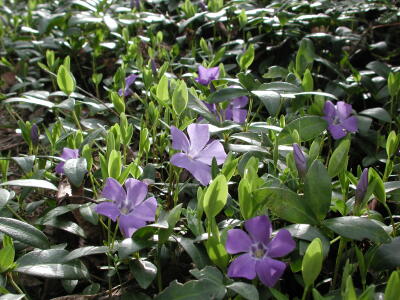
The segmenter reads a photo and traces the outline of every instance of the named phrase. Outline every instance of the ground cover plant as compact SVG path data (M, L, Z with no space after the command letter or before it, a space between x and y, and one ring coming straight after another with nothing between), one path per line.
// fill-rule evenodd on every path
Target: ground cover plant
M398 45L400 11L398 1L290 1L88 0L27 0L0 0L0 299L316 299L399 299L400 289L400 158L399 147L400 53Z

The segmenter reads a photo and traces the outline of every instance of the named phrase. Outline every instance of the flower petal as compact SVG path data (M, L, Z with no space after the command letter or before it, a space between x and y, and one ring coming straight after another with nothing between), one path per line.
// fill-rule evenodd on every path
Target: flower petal
M64 174L64 168L63 170L65 163L66 162L60 162L60 163L56 165L55 170L56 173L60 174Z
M115 222L117 218L120 214L120 211L117 206L114 202L104 202L97 204L94 210L99 214L106 216L113 220Z
M126 89L131 86L136 79L137 79L138 75L134 74L132 74L128 76L125 79L125 87Z
M227 238L225 247L226 247L227 252L231 254L235 254L243 252L249 252L252 242L250 238L247 233L240 229L232 229L227 232Z
M247 115L247 110L244 109L234 108L232 110L232 120L237 123L244 123L246 121Z
M126 180L125 184L127 195L126 199L127 199L129 204L127 206L129 210L143 202L146 196L148 191L148 187L146 183L143 182L136 179L130 178Z
M280 261L272 259L268 257L265 257L265 258L256 262L256 266L255 267L257 275L263 284L264 284L269 287L273 287L282 275L286 267L286 264Z
M269 216L264 215L263 216L259 216L249 219L245 222L245 227L254 242L263 242L265 246L268 242L272 231L272 228L271 223L268 217Z
M223 164L227 156L227 155L221 142L217 141L214 141L209 144L194 157L193 158L194 160L199 161L205 164L210 165L212 164L212 160L215 156L218 165Z
M347 131L354 133L358 130L358 122L356 117L354 116L352 116L342 121L341 124Z
M190 172L202 185L208 185L208 184L211 180L211 168L207 165L201 162L190 159L186 154L182 153L178 153L174 155L173 155L170 160L172 164L179 167L184 168Z
M65 160L76 158L79 158L79 150L77 149L63 148L63 151L60 157L64 159Z
M337 111L337 115L339 118L339 119L343 121L344 120L349 117L352 111L352 107L351 105L346 103L343 101L338 101L336 107Z
M347 135L347 132L343 126L339 125L334 125L332 124L328 126L328 129L332 136L334 140L340 139Z
M209 69L208 70L208 80L210 81L218 79L219 75L219 67L213 67Z
M242 277L250 280L255 278L256 276L256 260L252 258L250 254L246 253L237 257L230 265L228 269L227 274L229 277Z
M208 74L207 69L200 65L198 68L198 77L194 79L197 81L197 82L203 85L207 85L211 82L210 81L208 78Z
M105 187L104 187L102 192L102 196L110 200L111 200L115 201L117 205L125 201L126 199L126 193L125 191L119 182L113 178L107 178Z
M277 257L281 257L286 255L292 251L296 246L296 244L291 235L289 231L285 229L281 229L273 239L272 239L268 245L268 256L273 258Z
M184 133L180 130L174 126L171 126L170 128L172 140L172 148L176 150L180 150L186 152L186 153L190 151L189 150L190 144L188 139Z
M248 103L248 97L246 96L243 96L236 98L231 101L231 106L234 108L241 108L245 107Z
M132 213L128 214L135 218L142 221L153 222L155 221L155 217L157 206L157 202L155 198L154 197L150 197L140 204L133 209Z
M119 226L121 231L123 235L127 238L131 237L134 232L138 229L145 226L146 222L142 220L136 218L130 214L126 215L121 215L119 219Z
M324 112L326 119L329 123L330 124L329 120L333 120L335 118L336 114L336 110L335 105L329 100L325 102L324 108Z
M190 124L187 129L190 141L190 147L189 154L193 156L194 156L203 149L208 142L210 138L210 136L208 124Z

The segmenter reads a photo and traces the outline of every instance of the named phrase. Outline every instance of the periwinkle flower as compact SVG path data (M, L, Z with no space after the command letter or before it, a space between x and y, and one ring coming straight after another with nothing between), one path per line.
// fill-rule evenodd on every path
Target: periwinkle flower
M216 104L207 103L205 102L206 107L208 108L210 112L216 115L217 119L221 121L225 120L231 120L237 123L244 123L246 120L247 114L247 110L242 108L247 105L248 101L248 97L244 96L233 99L230 103L229 103L227 108L223 110L221 110L220 114L217 110L217 108ZM222 116L222 120L221 119Z
M362 203L363 200L368 188L368 168L365 168L362 173L356 187L355 196L355 203L358 204Z
M127 179L125 183L126 191L118 181L113 178L107 178L106 184L102 192L102 196L113 201L111 202L102 202L95 207L95 211L99 214L106 216L115 221L119 218L119 226L124 237L129 238L138 229L145 226L147 222L154 222L156 213L157 203L156 199L152 197L145 199L148 191L148 187L146 183L132 178Z
M221 143L216 140L210 141L210 136L208 124L190 124L187 129L189 140L182 131L171 125L172 149L184 151L183 152L174 154L171 158L171 163L176 166L187 169L202 185L207 185L211 180L211 166L214 156L218 165L223 164L227 156Z
M199 83L206 86L213 80L214 80L218 79L219 75L219 67L213 67L208 69L200 65L198 69L198 76L195 80Z
M324 107L324 112L325 116L323 117L328 123L328 129L334 139L340 139L347 135L348 131L354 133L358 130L357 119L355 116L350 116L352 111L352 105L348 104L343 101L339 101L336 106L330 101L326 101Z
M226 120L232 120L235 122L240 123L244 123L246 120L247 114L247 110L242 108L247 105L248 101L248 97L244 96L243 96L236 98L231 101L228 106L224 111Z
M125 89L120 89L118 92L119 96L123 96L122 95L126 97L132 95L133 93L132 89L130 89L130 87L134 82L137 78L139 76L135 74L131 74L125 78Z
M303 177L306 175L307 169L307 162L303 152L302 151L297 143L294 143L293 146L293 154L296 167L300 176Z
M282 275L286 267L286 264L273 258L285 256L293 250L296 245L290 233L285 229L281 229L271 241L272 226L268 216L259 216L250 219L245 222L245 228L249 234L240 229L232 229L227 232L226 249L229 254L245 253L236 258L230 265L227 273L229 277L241 277L252 280L257 276L263 284L269 287L273 287Z
M79 158L79 151L78 149L64 148L63 147L63 151L60 157L63 159L64 159L64 161L59 163L55 168L56 173L60 174L64 174L64 166L66 161L70 159L74 159Z

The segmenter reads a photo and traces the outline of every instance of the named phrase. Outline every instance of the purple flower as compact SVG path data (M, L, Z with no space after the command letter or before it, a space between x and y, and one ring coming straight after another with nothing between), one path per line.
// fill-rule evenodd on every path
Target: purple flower
M303 177L306 175L307 169L307 162L305 157L302 151L297 143L294 143L293 146L293 154L296 167L300 176Z
M251 280L258 276L262 283L269 287L274 286L285 270L286 264L273 258L284 256L291 252L296 247L295 243L290 234L286 229L281 229L271 241L272 226L267 216L259 216L250 219L245 222L245 227L249 234L240 229L232 229L228 231L226 245L227 253L234 254L245 252L245 253L237 257L230 265L227 273L229 277L243 277Z
M135 74L131 74L125 78L125 89L120 89L118 93L120 97L122 95L126 97L131 95L132 94L133 94L132 88L131 90L130 87L136 79L139 76Z
M225 110L225 119L228 120L232 120L235 122L240 123L244 123L246 120L247 114L247 110L242 108L247 105L248 101L248 97L244 96L242 96L232 100L228 106Z
M360 179L356 187L355 196L355 203L357 204L361 204L365 195L367 191L368 185L368 168L365 168L362 173L360 177Z
M330 101L326 101L324 106L324 110L325 116L323 117L328 123L328 129L334 139L339 139L344 137L349 132L355 133L358 129L356 116L350 116L353 107L349 104L347 104L343 101L339 101L336 106Z
M221 111L221 113L218 113L216 104L212 104L210 103L204 102L209 111L215 115L216 115L217 119L221 121L221 114L223 120L232 120L237 123L244 123L246 120L247 114L247 110L242 108L246 106L248 102L248 97L244 96L233 99L232 101L231 101L226 109Z
M79 150L77 149L63 148L63 151L60 157L65 160L63 161L65 162L60 162L55 168L56 173L61 174L65 173L64 172L64 165L66 161L70 159L74 159L79 158Z
M108 217L114 221L116 221L119 216L119 226L124 237L129 238L138 229L145 226L147 222L154 222L157 205L157 201L153 196L145 200L148 190L147 184L141 181L130 178L125 181L126 192L125 190L118 181L112 178L107 178L106 184L102 192L102 196L108 199L112 200L112 202L103 202L94 207L97 213Z
M215 67L207 69L200 65L198 69L198 76L195 80L199 83L207 86L212 80L216 80L219 76L219 67Z
M215 157L218 165L224 163L227 155L224 150L223 145L217 140L210 141L210 136L208 124L190 124L187 129L189 140L182 131L171 125L172 144L172 148L183 151L183 152L175 154L171 157L171 163L176 166L187 169L202 185L207 185L211 180L211 166L213 158Z

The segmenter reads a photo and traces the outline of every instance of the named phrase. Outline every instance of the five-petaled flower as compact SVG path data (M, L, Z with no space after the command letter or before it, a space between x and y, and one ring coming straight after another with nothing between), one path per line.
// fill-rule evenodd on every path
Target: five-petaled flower
M189 140L182 131L171 125L172 148L183 151L183 152L174 154L171 158L171 163L176 166L187 169L202 185L207 185L211 180L211 166L214 156L218 165L223 164L227 155L224 150L223 145L217 140L210 141L210 136L208 124L190 124L187 129Z
M219 113L217 110L217 105L215 104L205 103L205 104L211 113L212 112L215 116L216 114L217 119L221 121L225 120L231 120L237 123L244 123L246 120L247 114L247 110L243 108L247 105L248 101L248 97L244 96L242 96L231 100L226 109L220 111ZM222 120L221 119L222 116Z
M119 226L124 237L129 238L138 229L145 226L147 222L154 222L156 213L157 203L156 199L153 196L145 200L148 190L147 184L141 181L130 178L125 181L126 192L125 190L118 181L112 178L107 178L106 184L102 192L102 196L113 201L111 202L103 202L94 207L97 213L108 217L114 221L116 221L119 216Z
M64 159L64 161L59 163L55 168L56 173L60 174L64 174L64 166L66 161L70 159L74 159L79 158L79 150L77 149L63 148L63 151L60 157L63 159Z
M126 97L127 97L134 93L130 87L134 82L137 78L139 76L135 74L131 74L125 78L125 89L120 89L118 93L120 97L122 95Z
M328 123L328 129L334 139L340 139L347 135L348 131L354 133L358 130L357 122L357 118L354 116L350 116L352 109L352 105L348 104L343 101L339 101L336 106L330 101L326 101L324 107L324 112L325 116L323 117Z
M213 80L216 80L219 76L219 67L213 67L208 69L200 65L198 69L198 76L195 80L199 83L206 86Z
M262 283L270 287L274 286L282 275L286 267L286 264L273 258L285 256L295 248L295 243L289 232L285 229L281 229L271 241L272 226L267 216L260 216L249 219L245 223L245 227L249 234L240 229L232 229L228 231L226 245L227 252L231 254L244 253L236 258L230 265L228 269L228 277L243 277L251 280L258 276Z

